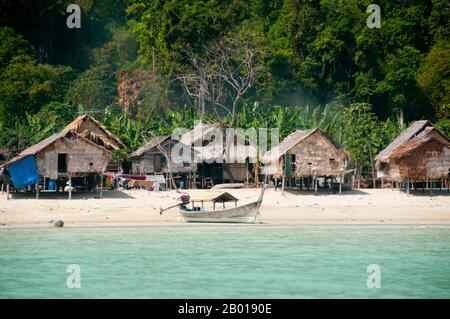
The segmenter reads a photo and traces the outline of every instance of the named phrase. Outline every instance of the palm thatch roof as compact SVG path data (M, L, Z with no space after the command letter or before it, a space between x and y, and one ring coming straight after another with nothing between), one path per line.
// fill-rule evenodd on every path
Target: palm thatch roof
M80 139L87 143L88 143L96 147L103 152L108 156L110 156L109 151L105 148L80 135L80 134L75 131L70 130L68 131L64 130L54 134L50 136L38 143L24 150L16 156L5 163L3 163L0 167L4 167L20 160L28 156L35 155L42 151L55 142L60 139L67 138Z
M430 141L434 141L440 144L444 147L450 148L450 139L448 138L441 132L433 126L426 126L422 131L412 138L406 141L400 145L383 158L387 159L398 159L410 155L417 149Z
M374 158L377 166L382 162L386 161L393 152L402 145L416 136L425 128L430 126L434 127L430 121L426 120L422 120L414 122L393 141Z
M236 129L234 132L235 136L240 136L244 142L245 140L245 145L227 145L221 144L215 139L219 138L214 134L217 130L221 131L224 142L227 139L226 132L227 127L220 123L204 124L206 123L198 123L191 131L187 132L180 137L180 142L186 145L192 146L196 152L197 160L211 162L220 159L224 159L230 162L244 162L246 157L256 157L258 154L258 148L247 138L243 136ZM209 140L213 143L208 144Z
M125 148L125 145L113 134L103 125L98 121L89 115L85 114L77 117L74 121L67 125L62 131L63 132L74 131L81 134L85 137L93 141L98 144L107 148L116 150L118 149ZM82 125L83 123L92 124L98 128L99 132L93 132L90 130L83 129Z
M205 137L210 135L214 130L221 129L223 128L221 124L217 123L208 124L202 123L198 123L192 130L187 132L180 137L180 141L184 144L194 146L192 145L197 145L199 143L201 145L204 138Z
M267 164L270 163L274 163L278 161L280 157L287 153L289 149L293 147L315 131L315 129L307 131L299 130L295 131L290 134L279 144L264 154L263 159L262 157L262 162Z
M142 155L146 152L160 145L168 139L170 138L170 135L166 135L164 136L160 136L152 138L151 140L139 148L129 156L132 158L135 157L138 157Z
M228 192L218 191L207 191L192 197L189 199L193 202L224 202L237 201L238 199L229 193Z
M307 131L301 130L297 130L288 135L282 142L264 154L262 161L265 164L277 163L279 161L280 157L284 155L293 147L313 134L318 132L325 136L330 143L335 147L345 153L348 158L349 156L344 149L324 133L319 128L315 128Z

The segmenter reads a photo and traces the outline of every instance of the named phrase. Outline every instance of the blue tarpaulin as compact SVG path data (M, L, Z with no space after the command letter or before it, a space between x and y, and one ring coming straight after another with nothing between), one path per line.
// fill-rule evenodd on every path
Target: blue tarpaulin
M9 172L10 176L16 189L20 189L30 185L38 183L39 179L38 173L36 167L35 156L28 156L20 160L9 165L8 164Z

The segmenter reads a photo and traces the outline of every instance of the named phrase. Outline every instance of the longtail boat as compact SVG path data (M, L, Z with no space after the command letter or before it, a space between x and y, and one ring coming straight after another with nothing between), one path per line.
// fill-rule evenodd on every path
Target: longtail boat
M179 207L180 212L185 222L221 223L251 223L255 222L257 216L262 202L265 189L263 186L260 193L258 200L241 205L237 205L238 199L227 192L220 192L214 191L206 192L196 197L190 198L189 194L181 196L182 203L174 206L180 206ZM213 210L208 210L204 209L204 203L209 203L213 202ZM230 208L226 208L226 202L234 202L235 206ZM215 209L218 203L222 203L222 209ZM165 210L161 209L160 214ZM195 206L199 204L200 202L201 206ZM193 205L189 208L189 204ZM174 207L173 206L166 209Z

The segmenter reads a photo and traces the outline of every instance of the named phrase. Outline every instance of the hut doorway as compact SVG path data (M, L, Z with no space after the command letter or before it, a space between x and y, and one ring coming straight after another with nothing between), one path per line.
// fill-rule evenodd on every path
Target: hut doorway
M155 154L154 157L154 171L158 173L162 172L163 170L166 166L166 159L163 155L159 154Z
M68 168L68 163L67 161L68 155L63 153L59 153L58 156L58 168L57 166L58 172L67 172Z

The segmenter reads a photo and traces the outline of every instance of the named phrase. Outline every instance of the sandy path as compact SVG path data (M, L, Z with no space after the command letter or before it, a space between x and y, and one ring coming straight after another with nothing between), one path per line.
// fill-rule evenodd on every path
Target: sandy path
M287 192L283 197L280 191L266 190L260 220L266 225L321 224L450 224L450 192L437 193L431 198L428 193L419 192L409 196L396 190L365 190L346 192L341 196L333 194L322 193L316 196L310 193L297 191ZM37 226L51 226L50 221L62 219L66 226L123 225L184 225L176 209L169 210L161 216L158 208L172 205L179 196L175 191L157 192L149 192L141 190L104 192L104 199L96 199L94 194L74 194L74 198L70 201L61 196L57 198L51 193L41 193L41 199L37 200L31 195L20 194L7 202L5 195L0 195L0 227ZM243 202L254 200L258 196L259 190L253 189L228 190ZM203 191L198 190L189 192L193 194Z

